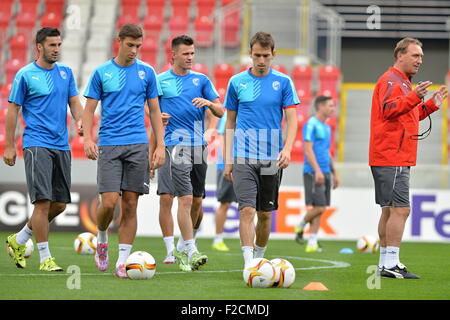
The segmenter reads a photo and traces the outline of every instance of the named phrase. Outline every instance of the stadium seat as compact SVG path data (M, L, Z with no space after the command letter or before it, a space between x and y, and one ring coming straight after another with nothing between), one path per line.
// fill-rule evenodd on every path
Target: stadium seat
M252 66L252 64L244 64L246 65L241 65L240 69L240 73L241 72L245 71L251 68Z
M302 90L306 93L312 94L311 93L312 89L313 75L313 71L312 67L308 66L302 66L297 66L293 68L292 73L292 77L296 90Z
M165 65L161 68L161 72L164 72L170 70L172 67L171 63L167 62L169 63L163 64Z
M339 83L340 79L340 69L336 67L331 65L326 65L328 66L323 66L319 68L319 87L318 92L322 92L329 91L332 97L337 96Z
M24 13L26 12L31 13L37 16L38 5L40 1L41 0L19 0L20 5L20 9L19 11L20 13Z
M187 34L188 31L189 21L188 17L184 15L179 15L177 16L173 16L169 21L169 30L170 34L169 38L172 38L183 34Z
M87 158L84 151L84 138L85 137L77 135L74 136L70 142L71 151L72 155L73 158L82 159L87 159Z
M5 76L6 80L5 83L12 83L14 77L18 70L24 66L24 60L13 58L6 62L5 67Z
M125 15L134 16L138 17L139 15L140 0L121 0L120 3L121 11L120 11L122 16Z
M205 16L209 16L213 13L215 5L215 0L197 0L196 3L197 13L197 17Z
M240 11L236 11L226 15L224 18L222 28L223 32L223 36L224 46L230 48L234 48L240 45L239 31L240 21Z
M65 0L44 0L45 6L45 12L47 13L51 12L62 15L64 14Z
M197 46L200 47L210 47L213 43L214 21L214 19L206 16L201 16L196 18L194 25L195 31L195 41Z
M146 16L150 16L153 15L158 16L162 18L164 18L164 9L166 1L167 0L146 0Z
M198 72L204 74L208 76L208 69L207 65L197 62L192 65L192 70L196 72Z
M23 33L19 33L14 36L10 38L9 45L11 57L23 61L27 61L27 53L29 42L29 37L28 37Z
M9 24L12 18L12 5L14 1L12 0L2 0L2 4L0 7L0 44L2 44L6 38Z
M124 25L128 23L140 24L139 23L139 17L136 15L127 14L125 15L121 15L117 21L117 30L119 29Z
M166 64L170 63L172 59L172 55L171 44L172 39L170 38L168 38L165 43L164 46L165 53L166 57Z
M26 12L21 12L17 15L16 20L16 32L19 32L24 33L30 38L32 37L33 29L35 28L36 22L37 20L38 22L38 17L36 12L32 12L24 11Z
M287 69L284 65L278 64L272 64L271 67L273 69L287 75L288 73L287 74Z
M3 157L4 152L5 148L6 140L4 122L0 121L0 157Z
M226 88L219 88L217 89L219 96L219 98L222 103L224 103L226 95Z
M161 31L162 31L163 21L163 17L159 15L155 14L151 14L146 16L146 17L143 21L143 27L145 35L145 36L160 37Z
M16 138L16 147L17 157L22 158L23 158L23 137L24 136L20 135Z
M158 44L158 38L153 37L149 36L146 36L143 41L142 46L140 52L141 57L139 58L143 61L151 65L151 66L155 66L157 62Z
M119 47L119 43L117 39L118 38L114 38L112 44L112 50L114 58L116 55L117 57Z
M297 115L301 115L304 117L308 118L311 114L313 112L312 107L312 101L313 99L309 92L306 92L302 89L297 89L297 95L300 101L300 105L297 108Z
M49 12L45 14L44 14L41 19L41 26L44 27L49 27L58 28L58 30L61 26L62 22L63 19L61 14L54 12Z
M233 65L225 63L217 64L214 68L214 74L215 86L219 91L219 88L223 88L225 89L227 88L229 79L234 75L234 69Z
M173 0L171 1L172 5L172 16L183 16L188 17L189 15L189 9L191 5L191 0Z

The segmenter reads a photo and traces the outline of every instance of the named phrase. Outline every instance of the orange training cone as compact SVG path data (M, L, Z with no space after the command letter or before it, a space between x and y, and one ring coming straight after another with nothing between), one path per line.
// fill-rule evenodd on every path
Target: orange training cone
M310 290L323 291L330 290L327 287L320 282L310 282L308 285L303 288L303 290Z

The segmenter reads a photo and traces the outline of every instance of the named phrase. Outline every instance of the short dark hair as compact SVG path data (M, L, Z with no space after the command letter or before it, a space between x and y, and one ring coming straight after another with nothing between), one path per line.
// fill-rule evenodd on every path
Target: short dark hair
M421 47L422 47L422 43L417 39L408 37L398 41L394 50L394 56L396 60L397 58L399 53L406 53L410 44L415 44Z
M183 44L189 46L193 45L194 43L194 42L193 38L187 35L181 35L172 39L171 45L171 49L174 51L176 50L179 45Z
M124 25L123 25L120 30L118 36L120 40L124 40L126 37L130 37L134 39L138 39L143 37L143 32L141 27L136 24L129 23Z
M47 37L56 37L61 35L59 30L56 28L48 27L44 27L39 30L36 35L36 45L40 43L41 45L45 41Z
M271 34L264 32L258 32L251 38L250 43L250 50L252 49L254 44L258 43L264 48L270 48L273 52L275 47L275 43L273 38Z
M317 96L314 102L314 106L316 111L318 111L319 107L319 106L323 104L329 100L332 100L332 97L323 95Z

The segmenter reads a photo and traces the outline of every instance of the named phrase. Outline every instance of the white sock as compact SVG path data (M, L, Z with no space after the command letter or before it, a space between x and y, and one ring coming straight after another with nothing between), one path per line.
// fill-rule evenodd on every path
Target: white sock
M127 259L130 254L132 247L132 245L128 244L119 244L119 256L116 264L116 268L120 265L125 265Z
M256 245L255 244L254 257L255 258L263 258L267 247L260 247Z
M98 234L97 237L98 243L104 243L108 242L108 239L107 230L101 231L102 230L98 230Z
M385 268L389 269L394 267L400 262L399 259L399 254L400 248L398 247L391 246L387 246L386 251L385 263L384 264Z
M39 251L40 257L40 263L43 263L47 258L51 258L51 254L49 248L48 242L41 242L36 244Z
M310 233L312 234L309 235L308 242L308 246L316 246L318 245L317 238L317 234Z
M300 230L301 229L305 229L304 228L307 223L303 220L305 219L302 219L299 225Z
M216 234L213 244L217 244L223 242L223 233L219 233L221 234Z
M246 265L253 259L254 249L253 247L249 246L243 246L242 248L244 260L245 265Z
M188 259L190 262L191 257L193 253L198 252L197 248L195 244L195 239L191 239L189 240L185 240L184 243L185 247L188 252Z
M380 247L380 253L379 260L379 264L378 264L381 269L383 267L385 263L386 253L386 247Z
M23 245L32 237L33 233L31 229L29 228L27 224L25 224L25 226L17 233L16 238L16 242L21 245Z
M174 243L174 236L170 236L166 237L163 237L164 242L166 247L167 255L173 253L173 250L175 246Z
M186 249L185 247L185 243L183 239L181 233L177 242L176 249L179 252L181 252L185 250Z

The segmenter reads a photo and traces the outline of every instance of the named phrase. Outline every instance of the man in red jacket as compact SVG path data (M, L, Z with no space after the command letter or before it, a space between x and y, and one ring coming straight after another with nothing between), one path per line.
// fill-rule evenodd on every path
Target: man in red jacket
M410 166L416 166L417 147L419 122L438 109L447 95L447 87L441 86L427 102L423 100L432 81L425 81L420 83L412 90L411 79L418 71L422 63L423 55L422 44L418 39L406 38L398 42L394 51L395 63L378 80L373 94L372 103L370 133L369 162L374 180L376 201L382 208L382 213L379 221L378 230L380 241L380 251L379 272L382 277L416 279L420 277L407 271L406 267L400 262L399 255L400 246L405 224L410 212L409 193L409 178Z

